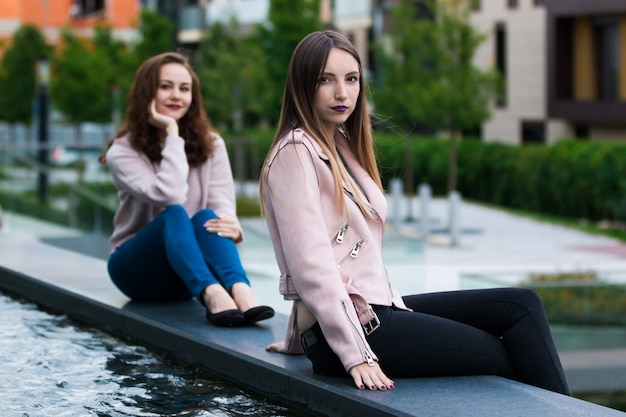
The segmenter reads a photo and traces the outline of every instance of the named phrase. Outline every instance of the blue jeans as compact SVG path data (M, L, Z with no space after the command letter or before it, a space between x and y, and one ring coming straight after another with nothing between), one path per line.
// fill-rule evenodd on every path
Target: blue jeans
M120 291L133 300L154 302L161 301L182 301L196 296L203 305L201 293L209 285L219 283L229 292L234 284L240 282L251 285L241 263L235 243L231 240L206 231L203 225L207 220L218 217L211 209L200 210L190 219L183 207L179 205L173 205L164 210L138 233L115 250L108 259L108 271L112 281Z

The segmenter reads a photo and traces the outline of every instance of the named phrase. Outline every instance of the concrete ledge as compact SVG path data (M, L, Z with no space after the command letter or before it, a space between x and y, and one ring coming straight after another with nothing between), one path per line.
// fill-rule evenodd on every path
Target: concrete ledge
M0 290L20 295L43 306L113 333L148 345L172 355L179 360L201 367L241 386L284 403L321 415L336 416L499 416L553 416L557 417L626 416L622 412L494 376L398 379L396 390L389 392L358 391L349 379L320 377L313 374L308 360L302 356L289 356L265 352L264 346L283 336L287 316L280 314L258 326L232 329L215 328L205 321L203 308L195 301L164 304L145 304L128 301L109 281L104 261L44 244L36 240L0 235Z

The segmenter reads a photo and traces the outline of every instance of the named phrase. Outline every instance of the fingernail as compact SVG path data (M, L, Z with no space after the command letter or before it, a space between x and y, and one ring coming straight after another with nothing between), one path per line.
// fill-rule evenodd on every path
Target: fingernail
M365 388L364 385L360 385L359 388L359 389L363 390Z
M395 390L395 386L392 384L388 387L393 390L394 388Z
M383 390L387 390L387 387L383 385L383 387L382 385L380 389Z
M372 385L371 388L371 390L376 390L376 386L374 385Z

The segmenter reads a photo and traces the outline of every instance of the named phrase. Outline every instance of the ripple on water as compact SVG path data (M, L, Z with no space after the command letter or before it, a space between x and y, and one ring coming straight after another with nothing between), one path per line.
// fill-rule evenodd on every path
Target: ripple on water
M34 304L17 300L0 294L0 389L0 408L2 417L87 416L112 416L279 416L292 417L302 414L245 393L238 388L203 372L174 363L152 352L143 346L128 343L96 329L81 327L64 316L56 316L40 310Z

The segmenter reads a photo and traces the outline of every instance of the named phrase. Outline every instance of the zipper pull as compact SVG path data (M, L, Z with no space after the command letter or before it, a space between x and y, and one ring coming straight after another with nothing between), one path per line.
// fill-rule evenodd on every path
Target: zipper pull
M343 226L339 231L337 234L335 241L338 243L342 243L344 239L345 234L347 230L347 226Z
M358 255L359 251L363 244L362 240L356 243L350 254L351 257L356 258Z
M375 362L371 356L368 352L365 352L365 357L367 362L369 366L374 366Z

